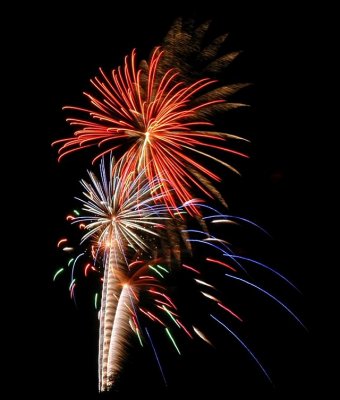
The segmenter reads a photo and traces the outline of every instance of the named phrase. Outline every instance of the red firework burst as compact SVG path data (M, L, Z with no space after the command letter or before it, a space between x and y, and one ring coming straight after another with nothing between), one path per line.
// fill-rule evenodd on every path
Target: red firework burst
M91 82L97 92L97 97L85 93L92 105L92 109L73 107L66 108L86 114L84 118L68 118L67 120L76 130L73 137L59 140L53 144L61 144L59 160L65 155L86 147L97 146L100 150L93 162L106 153L113 152L118 158L117 167L122 166L125 171L139 171L143 169L151 185L155 185L155 192L161 192L167 205L175 208L178 199L182 205L193 199L192 188L197 187L208 196L222 198L209 180L221 181L218 175L195 160L191 155L198 154L213 160L235 171L229 164L207 153L207 149L216 149L247 158L246 154L222 146L227 138L241 138L221 132L211 131L212 123L203 118L209 108L222 106L227 102L222 98L216 99L217 89L211 90L211 85L217 82L206 77L188 85L181 81L175 69L162 70L160 63L163 53L160 48L156 48L151 57L149 64L145 63L137 69L135 51L125 59L124 67L113 70L110 78L100 69L101 77L95 77ZM197 208L189 205L189 209L197 214ZM155 183L155 175L161 181L161 185ZM213 96L208 95L214 92Z

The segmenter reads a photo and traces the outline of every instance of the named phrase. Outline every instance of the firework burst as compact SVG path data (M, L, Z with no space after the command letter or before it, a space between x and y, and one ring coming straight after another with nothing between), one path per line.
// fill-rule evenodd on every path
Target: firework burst
M122 290L120 275L128 269L128 252L148 251L152 242L152 237L158 237L158 231L165 227L161 222L169 218L167 207L163 204L154 205L154 200L160 201L163 195L152 196L152 192L161 182L155 183L151 188L142 171L137 175L126 170L122 171L121 166L115 168L112 156L110 162L109 174L106 173L104 160L101 161L100 170L100 180L93 173L89 172L91 184L83 180L81 184L85 190L83 199L79 199L83 205L84 215L73 219L72 223L83 224L86 231L82 241L93 238L98 253L102 254L104 273L100 316L99 355L99 390L104 391L109 389L114 381L117 371L117 366L124 340L124 334L116 329L120 327L124 332L127 321L125 317L126 313L124 306L128 291L124 285ZM143 235L148 238L143 240ZM115 323L116 319L120 323Z
M245 265L258 267L266 270L293 286L283 275L264 264L233 253L228 242L209 234L208 224L244 222L255 225L245 219L219 213L193 196L197 192L218 200L226 206L225 201L213 184L221 180L215 169L206 167L201 161L208 160L238 172L229 162L229 157L248 157L244 153L226 145L232 140L245 140L240 137L217 130L210 118L215 111L223 111L239 107L244 104L230 102L229 97L245 85L222 86L210 76L221 70L237 56L237 51L215 58L227 35L220 36L204 47L201 42L210 24L186 30L179 19L166 37L163 47L155 48L148 62L144 60L138 65L135 51L125 58L124 64L108 75L100 68L100 75L91 80L94 92L85 94L90 103L89 107L64 107L73 114L67 121L76 129L72 137L54 141L59 147L59 159L84 148L97 147L94 161L101 159L99 177L89 171L89 182L81 181L84 191L81 200L83 214L66 218L85 231L81 242L91 241L92 262L102 270L102 290L100 313L98 369L100 391L107 391L116 383L125 358L130 334L134 332L142 346L148 338L164 380L164 375L156 349L144 320L160 325L179 355L181 352L169 327L173 324L190 338L195 336L212 346L212 341L201 328L193 325L185 326L181 320L174 302L165 289L166 277L175 265L194 274L194 284L203 298L210 303L213 310L210 318L219 324L245 348L269 380L268 374L259 361L238 335L216 316L221 314L242 324L243 318L226 304L214 285L204 278L201 266L193 262L192 247L204 246L203 254L213 253L199 264L220 268L224 280L248 287L270 298L302 325L301 321L284 303L247 275ZM75 282L74 272L77 261L86 253L82 253L68 261L72 266L70 293L74 299ZM199 229L187 229L187 211L199 221ZM57 245L68 253L74 250L63 237ZM153 301L151 308L142 304L141 293L147 293ZM105 167L104 156L111 153L108 174ZM183 261L183 248L187 249L189 262ZM188 60L194 60L197 70L192 69ZM55 280L63 271L62 267L54 275ZM86 275L92 264L87 264L84 270ZM207 208L213 215L203 216Z
M185 324L181 318L181 313L166 290L167 278L171 276L172 263L161 258L156 260L151 258L146 261L147 254L132 253L128 256L134 260L127 264L117 265L117 258L114 263L110 259L114 246L104 249L103 263L104 271L102 296L99 364L99 391L106 391L116 384L127 356L126 351L131 343L130 337L134 333L142 346L150 340L161 374L166 382L159 356L156 351L148 330L148 324L155 324L162 329L177 353L181 354L181 346L177 344L176 336L179 332L192 340L195 336L209 345L214 346L214 340L206 334L204 329L188 315ZM203 302L208 306L210 319L226 330L248 353L268 380L271 381L270 377L261 362L238 334L238 326L244 322L244 316L224 299L221 281L242 285L268 298L272 301L303 327L303 323L282 299L278 298L265 288L266 282L256 280L256 270L264 270L294 289L297 289L287 278L273 268L251 258L235 254L229 242L212 234L213 227L219 224L237 226L239 222L258 228L254 223L244 218L223 214L205 204L196 204L204 215L208 209L209 214L201 218L207 222L205 230L195 229L186 229L182 232L194 248L193 256L187 253L177 270L189 295L197 299L196 307ZM67 249L69 244L62 238L57 244ZM195 254L204 254L204 259L195 257ZM147 294L147 301L141 299L143 294ZM213 275L214 283L210 282ZM102 318L106 313L108 318ZM175 328L172 334L171 327ZM235 322L237 326L234 331Z
M236 172L235 168L225 161L210 154L208 150L215 150L243 157L247 157L244 153L225 147L225 140L242 138L213 130L213 125L206 117L214 110L232 107L223 97L233 91L229 86L229 93L225 87L212 89L218 83L208 78L203 78L189 84L179 79L179 74L174 67L164 71L161 63L164 52L159 48L155 48L149 63L143 62L142 67L137 68L135 51L125 59L124 67L112 71L112 75L108 76L100 69L100 77L94 78L91 82L96 91L96 95L85 93L91 104L91 108L69 107L64 108L83 114L85 118L68 117L67 121L76 128L74 137L58 140L54 144L61 144L59 159L77 150L93 146L99 147L99 153L92 161L111 151L121 155L117 163L122 166L123 173L144 170L153 192L164 196L163 201L170 207L176 207L177 201L182 204L191 200L193 188L198 188L210 197L216 196L224 203L223 198L210 182L222 180L216 173L202 165L195 159L197 155L219 163ZM162 186L153 180L155 176L162 181ZM192 211L197 212L195 208L191 206ZM235 107L241 105L233 103Z
M74 218L73 223L84 224L87 232L83 237L82 242L91 237L95 237L96 246L104 248L111 246L110 240L114 240L120 252L124 253L128 246L137 252L138 248L146 252L149 248L147 240L142 240L143 234L147 237L158 236L159 229L166 227L159 222L169 219L168 210L162 203L163 194L155 195L151 194L163 183L158 179L153 179L151 187L143 171L137 175L125 169L120 165L115 168L113 156L110 158L109 176L106 172L103 158L100 165L100 179L93 173L89 171L90 183L82 179L81 184L85 190L83 199L79 199L83 206L84 215Z

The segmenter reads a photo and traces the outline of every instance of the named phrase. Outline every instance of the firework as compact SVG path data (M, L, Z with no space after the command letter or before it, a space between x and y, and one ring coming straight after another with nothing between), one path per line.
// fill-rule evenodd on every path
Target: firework
M131 263L125 272L116 274L119 282L120 292L116 298L116 307L112 325L109 351L107 357L107 374L103 376L100 391L109 390L116 381L126 358L126 350L129 344L129 339L133 331L136 334L141 345L143 346L143 332L147 332L146 327L141 325L140 321L142 315L152 322L162 326L167 330L169 324L162 321L166 319L166 315L171 315L170 323L178 323L171 314L177 309L172 299L167 295L164 287L159 281L164 277L159 278L160 270L169 272L164 266L160 265L160 260L151 260L147 262L141 261ZM147 293L149 298L149 305L142 307L140 300L140 295L142 292ZM160 316L156 316L161 311L164 315ZM156 311L151 311L149 307L153 307Z
M75 217L71 223L84 224L86 232L83 237L82 242L91 237L95 237L96 246L104 249L106 247L111 248L111 241L113 240L120 253L124 253L127 246L136 251L140 249L146 251L150 248L147 240L142 240L143 234L147 237L158 236L158 232L165 226L161 223L168 219L168 209L161 203L163 194L155 195L151 193L162 184L160 180L153 178L151 187L143 171L137 174L123 170L121 165L114 167L114 158L110 156L109 176L106 172L103 158L100 165L100 179L93 173L89 171L90 183L82 179L81 184L85 190L83 199L79 199L83 206L84 215ZM153 204L156 200L160 204Z
M85 232L82 241L92 238L97 249L95 257L102 256L104 273L100 314L99 355L99 390L103 391L108 389L113 383L120 357L124 334L120 331L119 326L124 331L126 327L124 303L127 292L121 285L121 280L117 276L128 269L128 253L140 251L147 252L152 242L152 237L159 236L158 232L163 228L161 222L169 218L167 207L163 204L154 205L154 200L160 200L163 195L152 196L151 192L157 185L151 188L145 179L143 171L137 175L123 171L119 167L115 169L113 157L110 157L109 175L106 171L103 159L100 165L100 179L93 173L89 171L90 183L82 180L81 184L85 190L83 199L78 199L82 202L84 215L72 219L72 223L85 225ZM144 234L148 239L142 240ZM119 323L115 323L117 317Z
M54 141L59 147L59 159L81 149L95 147L96 151L93 162L101 158L99 177L89 171L89 182L82 180L83 193L81 214L75 210L66 219L84 231L81 243L90 242L92 260L83 267L85 277L92 270L102 273L102 288L100 313L98 368L99 391L107 391L116 383L124 362L131 334L135 333L142 347L148 339L165 384L166 380L157 351L146 324L153 323L162 328L174 350L180 355L182 350L171 327L181 331L190 339L196 337L213 347L213 342L201 326L184 324L173 300L166 291L166 279L175 265L194 279L192 283L200 295L213 308L210 318L224 328L249 354L270 381L267 372L254 354L228 324L215 315L223 314L237 323L243 323L243 317L225 303L220 291L204 277L204 267L219 269L222 278L253 289L271 299L302 325L300 320L283 301L264 289L263 284L250 279L246 272L249 267L261 268L293 286L282 274L262 263L233 253L230 242L212 235L208 225L245 223L257 226L246 219L220 213L194 196L197 192L218 200L226 206L225 201L214 185L221 180L215 168L204 166L204 160L208 160L238 172L224 157L248 156L235 147L229 148L229 141L245 139L215 129L211 117L215 111L223 111L239 107L244 104L230 102L228 98L245 85L221 85L211 76L225 67L237 56L237 52L217 56L227 35L222 35L203 47L201 41L210 24L203 24L196 29L186 29L179 19L165 38L163 47L155 48L148 62L143 59L138 66L136 50L126 57L123 66L113 70L109 76L100 68L100 75L91 80L94 92L85 94L90 104L89 108L65 106L73 115L66 120L76 129L72 137ZM71 258L68 263L72 270L69 288L71 296L75 301L76 267L85 257L86 251ZM204 245L204 254L210 254L197 264L192 255L192 247ZM75 250L65 237L56 246L68 254ZM199 225L199 229L187 229L188 212ZM66 268L57 268L53 280L64 274ZM109 172L105 167L104 156L110 152ZM143 304L141 293L147 293L151 303ZM96 292L94 305L97 309L98 296ZM194 62L196 69L192 68L189 60ZM207 210L211 213L204 217Z
M110 261L115 248L112 246L104 251L104 272L102 298L102 304L100 314L99 391L108 390L116 383L127 355L126 350L129 345L132 332L134 332L142 346L147 337L150 342L160 371L166 384L162 367L146 325L148 321L164 328L164 333L176 351L180 356L181 352L176 340L176 332L181 331L190 339L195 336L213 347L213 340L206 335L202 329L197 327L194 321L186 325L181 321L179 312L174 301L166 292L166 282L170 273L171 261L157 260L146 261L137 253L126 254L124 261L117 265L118 253L115 259ZM212 225L205 225L205 230L193 229L184 229L183 235L187 241L195 246L193 254L206 254L204 260L198 261L187 254L185 262L179 263L183 270L189 271L189 286L201 299L209 304L211 311L210 317L226 329L248 353L269 381L270 377L261 363L252 351L229 325L229 320L243 323L245 318L227 304L223 298L224 290L210 283L204 275L214 267L218 283L224 277L256 290L268 297L303 327L303 323L285 303L265 289L255 280L250 278L251 268L261 268L279 278L294 289L296 289L289 280L276 270L256 260L235 254L226 240L220 239L210 233L215 225L237 220L254 225L251 221L235 216L222 214L205 204L195 204L203 213L208 209L212 214L201 217ZM145 305L140 302L140 295L144 291L152 301ZM67 246L67 240L61 239L58 243L58 247ZM55 272L55 280L64 270L60 269ZM74 280L71 276L71 296L74 289ZM126 260L132 257L137 258L128 264ZM171 324L175 327L175 332L170 332ZM78 220L83 221L85 217L78 216ZM89 265L85 266L85 275ZM75 264L76 258L70 262ZM71 221L76 224L77 219ZM222 317L215 317L216 313Z
M243 139L234 135L215 131L208 117L215 110L223 110L239 106L242 104L226 102L225 97L235 92L240 86L218 86L216 81L209 78L202 78L190 83L186 83L174 66L165 70L163 60L167 53L160 48L155 48L149 63L143 62L138 69L136 62L136 52L125 58L124 67L113 70L110 77L100 69L100 76L90 80L97 94L86 94L92 108L64 107L69 110L80 113L80 117L71 117L66 120L75 128L74 136L54 142L61 145L59 159L77 150L95 146L100 150L94 161L108 152L114 152L124 173L145 170L145 174L154 193L164 195L163 201L170 207L191 201L193 188L197 188L211 198L215 196L225 205L223 198L210 182L222 180L217 174L196 160L196 156L212 160L236 172L235 168L225 161L210 154L209 149L243 157L248 157L243 153L225 146L225 142L230 139ZM162 181L162 186L153 180L155 176ZM194 207L188 207L191 211L198 212Z

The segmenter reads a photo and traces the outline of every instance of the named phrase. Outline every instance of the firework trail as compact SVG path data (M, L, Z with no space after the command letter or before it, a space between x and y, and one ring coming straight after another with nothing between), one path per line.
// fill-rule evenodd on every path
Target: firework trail
M116 314L120 321L124 315L122 308L127 291L123 289L117 275L125 271L128 265L129 252L146 251L150 250L151 237L158 236L163 226L161 222L169 218L166 206L162 204L155 205L154 200L161 200L162 194L155 197L151 195L152 190L142 172L136 176L132 173L126 173L119 168L115 168L112 156L110 162L109 175L107 176L103 159L100 165L100 180L90 171L89 175L91 183L82 180L81 184L85 190L83 194L84 199L78 199L82 202L84 214L74 219L71 223L80 223L85 225L86 232L83 237L82 241L93 237L99 252L103 252L103 264L104 274L100 315L99 342L99 386L100 391L106 390L112 385L117 369L117 339L122 333L117 332L117 327L125 324L115 324ZM147 240L142 239L143 234L147 235Z
M160 276L159 270L166 271L168 270L160 264L160 260L149 260L148 262L142 261L130 263L126 272L118 274L121 291L117 298L116 311L114 316L107 362L107 380L106 385L102 386L101 391L109 389L116 381L126 358L126 350L129 345L129 339L132 331L136 334L141 345L143 346L142 333L143 329L140 324L140 317L138 314L142 313L152 321L168 329L168 327L162 320L162 316L156 317L157 311L150 312L150 304L152 304L154 309L172 315L173 310L177 309L172 299L167 295L164 287L160 282L159 276ZM148 306L142 307L140 297L141 292L147 293L150 300ZM162 303L162 307L158 306Z
M81 225L84 232L81 242L92 240L94 264L101 260L103 271L103 281L100 313L98 369L100 391L108 391L115 382L120 370L128 337L130 313L126 309L127 299L130 303L129 310L134 309L134 302L131 296L131 285L126 283L131 275L131 265L141 265L143 257L156 257L160 251L164 261L168 264L173 264L180 256L180 251L173 251L180 246L178 238L182 236L182 245L189 249L191 244L183 242L187 235L184 229L185 225L182 215L182 208L172 210L172 214L178 214L177 218L170 215L168 206L162 202L164 193L152 194L162 182L154 179L151 187L143 171L137 174L122 168L122 165L115 165L112 154L109 159L109 172L107 173L103 157L100 163L100 179L92 171L88 172L90 183L82 179L81 184L84 190L82 198L76 198L81 202L83 215L67 216L71 223ZM141 267L132 276L142 278L141 283L145 286L149 281L155 286L154 279L147 275L140 277ZM149 268L162 277L164 267L148 265ZM73 261L71 283L74 291L74 268L79 256ZM155 294L163 296L153 286L148 288ZM63 245L66 239L58 241L58 246ZM200 202L193 200L189 202L197 206ZM167 306L173 307L173 302L168 300ZM159 318L149 313L152 320ZM133 292L136 298L137 293Z
M129 287L126 283L122 289L119 297L110 340L111 344L109 350L107 363L108 365L107 369L108 369L107 375L108 377L106 385L102 386L101 391L105 390L114 383L119 372L124 358L124 348L128 340L127 332L130 330L129 319L130 314L127 305L130 301L129 291Z

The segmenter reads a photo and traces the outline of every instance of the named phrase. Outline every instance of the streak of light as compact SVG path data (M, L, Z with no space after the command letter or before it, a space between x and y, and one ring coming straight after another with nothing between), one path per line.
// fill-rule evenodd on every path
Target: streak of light
M194 272L198 274L201 274L201 272L194 268L185 264L182 264L182 267L193 271Z
M161 325L166 326L159 318L149 311L147 311L147 313L151 319L152 317L154 321L155 320L161 324Z
M144 347L143 344L140 334L138 327L136 325L136 333L140 343L141 347Z
M64 247L62 250L65 252L70 252L74 250L74 248L72 247Z
M70 284L69 286L69 290L71 290L71 289L74 284L76 280L77 279L73 279Z
M157 267L166 272L166 273L170 273L169 272L166 268L162 266L157 264Z
M169 310L168 310L163 304L162 309L166 311L166 312L175 323L180 329L180 326L177 321Z
M72 280L74 276L74 274L75 266L78 260L81 256L85 254L86 253L80 253L74 260L72 268L71 277Z
M166 306L171 307L171 305L167 302L157 299L155 299L155 302Z
M148 314L148 312L144 310L140 307L139 306L139 310L149 318L153 321L154 320L152 316Z
M85 268L84 270L84 274L86 278L87 277L88 271L91 266L91 265L92 264L88 263Z
M205 286L215 289L215 287L210 284L209 284L206 282L198 279L194 279L197 283L202 285Z
M237 314L221 303L218 303L218 305L232 315L240 321L243 322L243 319L237 315Z
M210 345L213 346L213 345L207 337L197 328L193 326L192 326L195 333L204 341Z
M136 333L136 327L130 318L129 323L129 324L133 332Z
M237 270L233 267L228 264L218 260L210 258L206 258L206 261L209 261L223 266L233 271L233 272L237 272Z
M55 280L60 273L64 271L64 268L60 268L54 275L53 280L54 282Z
M150 265L149 264L149 268L156 272L160 277L164 279L164 276L154 267Z
M307 330L305 326L297 316L282 302L274 296L262 288L244 279L227 274L224 275L228 277L242 282L250 286L255 288L268 296L280 305L297 321L303 328Z
M75 301L74 295L74 291L76 286L76 284L74 283L71 289L70 293L70 297L73 298L74 298Z
M210 315L211 317L221 325L235 338L236 338L239 343L244 347L254 360L260 368L268 380L272 383L270 376L268 374L262 365L254 354L240 338L229 328L222 322L217 318L211 314Z
M177 351L179 355L181 355L180 351L175 341L168 328L165 328L165 330L168 336L172 342Z
M209 294L202 291L200 292L206 297L214 301L219 302L220 302L220 300L213 296Z
M190 338L193 339L193 336L191 334L183 324L177 319L176 320L181 327Z
M239 224L235 221L230 220L226 219L218 219L210 221L213 223L225 223L238 225Z
M62 243L67 242L68 239L66 238L62 238L64 239L60 239L57 244L57 247L59 247Z
M157 294L164 297L166 299L167 299L174 309L178 309L177 308L173 302L170 297L163 293L157 291L153 289L149 289L149 291L150 293Z
M149 340L155 356L157 363L163 379L165 386L168 386L167 383L162 367L158 356L157 352L150 335L147 328L145 326L145 330L147 334Z
M129 264L128 267L130 268L139 264L143 264L145 262L141 261L137 260L138 261L135 261Z
M230 255L226 253L225 252L224 256L242 260L247 261L256 265L261 266L261 267L270 271L281 278L282 279L293 288L300 293L301 293L299 289L284 276L280 273L274 269L262 263L246 257L235 255Z

